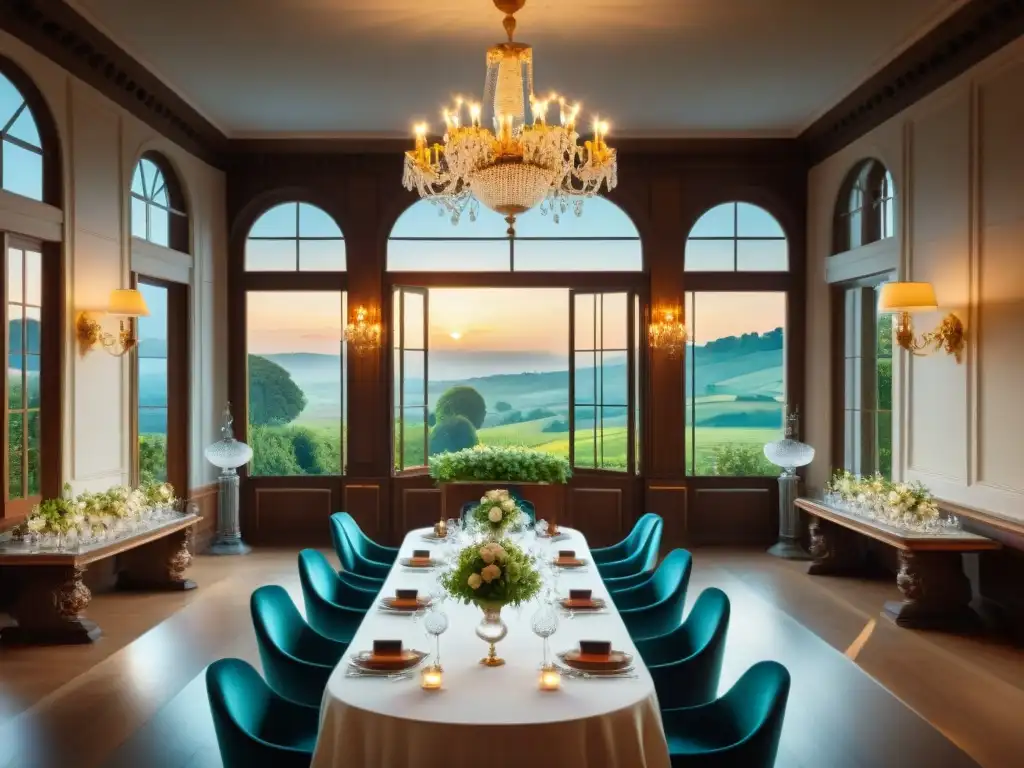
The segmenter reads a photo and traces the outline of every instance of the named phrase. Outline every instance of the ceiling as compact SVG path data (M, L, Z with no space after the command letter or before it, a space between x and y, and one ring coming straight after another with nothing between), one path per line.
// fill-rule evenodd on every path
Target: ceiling
M611 121L614 134L634 136L794 136L965 1L955 0L531 0L519 14L516 39L533 44L536 88L540 94L554 89L584 103L584 115L602 114ZM454 93L482 96L485 48L504 38L500 15L489 0L178 0L167 2L130 0L66 0L231 138L270 136L405 136L416 119L440 124L440 109Z

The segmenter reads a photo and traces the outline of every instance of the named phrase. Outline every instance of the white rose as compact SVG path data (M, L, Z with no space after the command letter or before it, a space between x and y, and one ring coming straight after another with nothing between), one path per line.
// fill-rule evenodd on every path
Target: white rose
M500 523L503 517L503 513L501 508L496 506L497 507L492 507L488 513L488 519L493 523Z
M492 548L496 561L502 564L506 562L507 558L507 554L506 550L498 544L494 544Z
M498 565L492 563L492 564L486 566L481 572L480 576L482 577L483 581L489 583L496 579L499 579L502 574Z
M500 499L501 491L497 490L491 490L486 493L486 498L491 501L495 501Z
M514 501L510 499L505 499L501 504L501 508L506 512L511 512L515 509L515 505Z
M495 559L495 554L489 547L485 547L480 549L480 555L484 562L489 565L493 563Z
M28 519L26 524L28 529L33 532L38 532L42 530L46 527L46 521L40 517L33 517Z
M470 587L475 590L479 588L482 583L482 579L479 574L473 573L468 577L467 582Z
M490 500L487 495L484 495L480 500L481 505L486 505Z

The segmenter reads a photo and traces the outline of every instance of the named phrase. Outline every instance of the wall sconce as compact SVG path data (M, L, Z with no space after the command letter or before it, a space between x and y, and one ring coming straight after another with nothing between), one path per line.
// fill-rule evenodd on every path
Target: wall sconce
M149 310L141 293L135 289L115 289L110 296L109 305L105 314L121 317L119 334L115 335L104 331L92 312L84 311L80 314L77 323L77 333L81 354L84 355L98 344L109 353L116 356L123 356L138 344L138 339L133 329L132 319L149 315Z
M883 284L879 301L879 311L889 313L898 313L898 318L894 326L894 333L897 345L915 355L922 355L941 349L954 356L957 362L961 362L961 357L965 342L965 334L962 322L955 314L949 313L933 331L927 332L916 339L910 317L911 313L937 310L938 306L933 286L925 282L895 282Z
M343 337L345 341L349 342L359 357L380 347L382 331L380 322L375 321L374 314L363 306L359 306L354 312L353 317L344 329Z
M688 334L683 321L682 309L678 305L673 307L661 307L652 311L652 317L648 327L649 346L653 349L667 351L669 358L674 360L684 349L688 338Z

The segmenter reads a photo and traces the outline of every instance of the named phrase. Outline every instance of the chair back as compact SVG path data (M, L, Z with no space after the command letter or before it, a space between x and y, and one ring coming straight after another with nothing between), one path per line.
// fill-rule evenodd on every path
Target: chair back
M652 513L645 513L636 523L633 528L627 536L622 542L628 553L635 552L641 547L646 539L648 531L653 525L663 521L659 515Z
M271 707L271 693L257 671L250 664L238 659L223 659L214 662L207 668L206 679L208 697L218 743L225 766L257 765L268 757L259 733Z
M637 551L640 555L638 561L641 566L640 572L653 572L657 564L662 537L664 524L661 518L655 515L648 523L648 532Z
M289 654L296 655L302 640L303 630L306 625L287 592L283 587L276 585L266 585L255 590L252 594L250 601L251 614L258 644L262 650L265 645L271 645Z
M762 661L752 666L722 698L737 732L738 740L733 750L740 761L736 764L770 766L774 764L778 749L791 682L790 674L784 666L775 661Z
M618 559L609 561L597 562L597 568L603 579L628 577L647 572L653 572L658 558L663 527L663 521L655 515L654 518L644 524L643 536L635 548L627 553L623 547L622 556Z
M340 518L340 513L331 516L329 522L332 541L336 553L343 570L357 573L356 551L347 533L345 526Z
M299 576L309 625L319 633L339 642L350 642L366 613L366 609L344 604L343 586L330 564L318 550L306 549L299 553Z
M692 557L688 551L678 548L671 551L665 558L655 572L650 584L656 601L666 600L681 589L684 599L686 590L692 569Z

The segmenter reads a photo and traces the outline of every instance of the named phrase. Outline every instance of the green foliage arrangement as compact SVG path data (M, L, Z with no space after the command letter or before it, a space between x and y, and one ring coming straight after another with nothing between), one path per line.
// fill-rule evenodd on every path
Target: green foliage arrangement
M454 566L440 576L440 582L452 598L464 603L474 603L482 605L510 605L517 606L532 599L541 589L541 577L532 558L510 541L503 541L468 546L461 551Z
M448 452L456 452L476 446L479 442L476 428L467 417L460 415L446 417L435 425L429 434L429 449L432 456Z
M776 476L780 474L780 468L774 465L764 456L763 450L760 446L740 445L724 445L715 447L710 457L706 457L702 463L699 474L713 476L735 477L756 476Z
M512 482L565 484L571 476L571 470L567 459L540 451L521 447L510 447L478 445L473 448L431 456L428 461L430 476L439 482L476 481L505 481Z
M478 391L471 386L459 385L448 389L438 399L435 410L437 422L441 423L456 416L462 416L469 420L475 429L482 428L487 412L486 403Z
M84 492L74 497L70 484L65 484L61 497L43 500L35 506L17 531L20 536L26 533L48 534L66 534L74 529L81 533L113 528L118 521L144 519L151 508L169 506L175 503L174 488L168 483L152 482L135 489L125 486L115 486L103 492Z
M506 489L487 491L481 499L479 504L472 512L472 519L478 528L495 536L499 536L521 520L522 513L515 500Z
M853 511L890 524L913 529L925 524L939 522L941 517L938 504L927 487L918 482L910 483L893 482L878 473L865 477L853 474L845 470L837 470L825 487L827 502L846 507Z
M249 396L249 422L254 425L285 425L295 420L307 405L306 395L283 367L268 359L257 355L248 355Z

